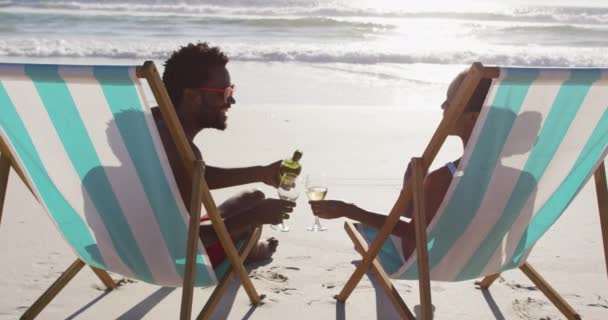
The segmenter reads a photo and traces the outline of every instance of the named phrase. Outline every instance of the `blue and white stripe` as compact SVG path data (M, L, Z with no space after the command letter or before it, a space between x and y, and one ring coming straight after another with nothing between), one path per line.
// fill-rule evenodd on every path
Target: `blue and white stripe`
M188 214L181 199L159 136L133 67L30 65L0 65L0 118L2 137L13 151L39 198L68 242L80 257L89 264L147 282L167 286L181 286L184 269ZM196 284L200 286L215 284L218 280L200 243L197 257Z
M453 281L472 279L517 267L523 264L536 242L562 214L572 200L589 179L606 155L608 140L608 69L536 69L502 68L500 78L494 80L479 118L448 191L428 229L429 262L432 280ZM418 274L415 253L406 259L400 250L392 253L406 262L390 276L395 278L416 279ZM380 261L394 271L394 259L386 262L379 256ZM395 240L391 240L384 248L393 248Z

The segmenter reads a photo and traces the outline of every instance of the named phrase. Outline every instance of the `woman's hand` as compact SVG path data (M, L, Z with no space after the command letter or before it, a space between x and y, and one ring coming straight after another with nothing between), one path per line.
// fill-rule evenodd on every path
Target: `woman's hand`
M334 219L343 217L352 218L360 209L352 203L347 203L342 201L336 200L323 200L319 201L309 201L310 205L314 214L320 218L327 219Z

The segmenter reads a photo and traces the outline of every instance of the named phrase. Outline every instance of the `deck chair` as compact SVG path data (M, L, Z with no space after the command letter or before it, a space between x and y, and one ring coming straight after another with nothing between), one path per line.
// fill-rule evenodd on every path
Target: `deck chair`
M553 69L485 67L476 62L470 69L443 119L422 156L411 160L412 176L405 184L384 225L379 230L346 222L345 229L364 258L335 299L345 302L365 272L371 268L402 318L415 318L388 279L419 279L420 303L420 318L432 319L430 281L459 281L482 278L477 284L486 290L503 271L520 268L568 319L580 319L579 315L539 274L526 260L538 239L554 224L592 175L595 179L606 263L608 267L608 196L604 163L608 141L608 69ZM429 167L446 139L448 130L464 110L475 89L482 79L493 79L483 107L452 182L433 220L426 225L423 186L423 180ZM401 248L401 238L389 235L409 204L413 204L415 235L416 249L409 257L404 257Z
M191 319L193 287L217 286L198 318L208 318L234 275L238 276L252 303L256 305L261 301L243 265L243 261L261 234L259 228L250 234L237 251L219 214L204 177L205 162L196 159L183 131L166 90L153 63L149 61L141 66L91 66L0 64L0 219L10 168L14 170L47 212L78 258L40 298L23 314L22 319L33 319L84 266L88 264L109 290L117 286L106 271L161 286L182 287L181 319ZM192 192L189 212L184 206L139 78L147 81L192 180ZM227 259L214 271L198 235L202 204L205 209L227 255Z

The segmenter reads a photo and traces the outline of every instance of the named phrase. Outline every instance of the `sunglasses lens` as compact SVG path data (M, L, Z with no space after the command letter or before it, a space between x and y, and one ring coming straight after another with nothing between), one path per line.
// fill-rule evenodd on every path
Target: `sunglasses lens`
M234 99L229 99L233 97L234 93L234 85L230 86L232 87L227 87L224 92L224 100L226 103L234 101Z

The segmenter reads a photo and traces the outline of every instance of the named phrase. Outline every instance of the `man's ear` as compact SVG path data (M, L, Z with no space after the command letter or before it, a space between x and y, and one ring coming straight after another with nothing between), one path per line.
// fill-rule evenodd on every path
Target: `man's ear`
M201 91L189 88L184 88L183 91L181 104L184 105L189 104L193 104L200 105L202 102L203 95Z

